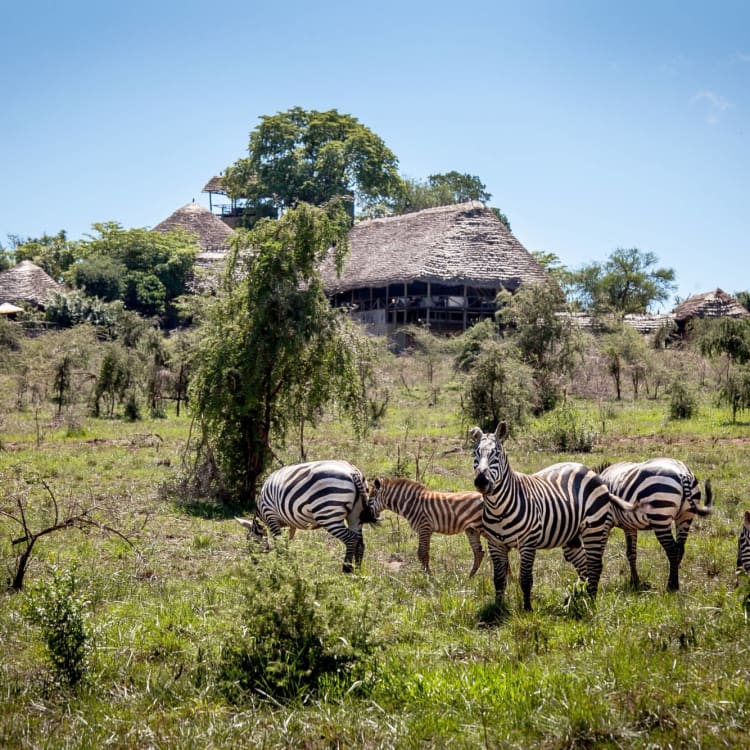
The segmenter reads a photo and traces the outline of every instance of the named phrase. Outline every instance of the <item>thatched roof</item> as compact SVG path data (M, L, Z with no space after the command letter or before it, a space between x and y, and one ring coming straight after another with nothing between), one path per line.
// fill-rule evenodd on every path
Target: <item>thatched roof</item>
M220 176L213 176L206 184L202 190L202 192L208 193L212 192L221 193L226 193L223 183L223 177L219 175Z
M676 307L674 311L675 319L679 322L696 317L702 318L725 317L750 317L750 313L739 303L735 297L718 288L715 290L693 295Z
M350 253L346 259L341 277L337 278L333 262L329 258L323 265L322 272L327 292L333 294L353 289L383 287L390 284L420 281L450 285L463 283L482 288L497 288L501 285L512 291L522 282L544 281L546 277L544 270L490 209L477 201L423 210L419 212L359 222L349 231Z
M623 324L633 328L643 334L651 334L665 327L674 328L675 318L672 313L664 314L625 314L622 319ZM599 327L613 324L615 319L612 315L599 319L589 313L581 312L570 313L566 312L557 312L556 316L571 323L575 327L585 330L595 330Z
M0 303L7 302L13 303L26 302L36 305L41 306L56 292L61 291L62 287L41 268L29 260L25 260L8 270L0 273Z
M186 205L177 210L166 219L154 227L153 231L165 233L178 229L182 229L195 235L201 252L198 257L198 261L224 257L229 248L229 239L234 231L210 211L201 205L194 202Z

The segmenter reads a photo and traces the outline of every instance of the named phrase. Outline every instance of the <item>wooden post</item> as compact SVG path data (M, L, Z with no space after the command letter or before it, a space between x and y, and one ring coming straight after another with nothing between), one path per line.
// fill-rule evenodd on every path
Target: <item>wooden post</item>
M467 327L467 313L468 305L467 286L468 285L464 284L463 291L464 300L463 309L463 331L466 331Z
M430 327L430 311L432 303L431 296L431 283L429 280L427 283L426 315L426 325L429 330Z

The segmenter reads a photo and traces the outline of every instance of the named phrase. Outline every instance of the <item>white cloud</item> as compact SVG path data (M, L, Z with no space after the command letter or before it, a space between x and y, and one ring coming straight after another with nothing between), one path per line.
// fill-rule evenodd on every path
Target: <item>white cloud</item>
M730 107L730 103L723 97L709 90L703 90L696 93L692 100L693 103L703 105L706 112L705 116L708 123L713 124L718 122L724 114Z

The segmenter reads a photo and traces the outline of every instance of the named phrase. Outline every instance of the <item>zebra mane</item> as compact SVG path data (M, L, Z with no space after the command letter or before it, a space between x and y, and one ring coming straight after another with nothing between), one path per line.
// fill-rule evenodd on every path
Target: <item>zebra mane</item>
M590 468L597 474L601 474L607 468L612 465L611 462L606 462Z
M427 488L423 483L406 478L400 477L391 478L383 477L380 482L386 482L390 485L399 487L408 486L418 489L427 490Z

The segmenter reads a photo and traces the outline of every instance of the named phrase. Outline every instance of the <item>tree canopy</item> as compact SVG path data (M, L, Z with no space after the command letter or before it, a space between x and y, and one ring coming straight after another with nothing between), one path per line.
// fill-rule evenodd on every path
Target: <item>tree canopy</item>
M400 188L396 157L383 140L355 118L334 109L326 111L307 110L296 106L284 112L262 117L259 125L250 133L247 157L241 158L225 170L224 183L231 197L246 199L256 212L267 215L267 208L270 204L279 212L303 202L320 206L335 197L351 197L364 205L393 197Z
M635 313L646 313L653 304L666 301L674 288L675 270L667 268L655 268L658 260L654 253L641 251L637 248L617 248L604 263L595 262L584 266L571 274L571 284L574 294L581 305L592 312L614 312L622 314Z
M211 311L195 360L190 400L203 428L203 440L218 466L222 482L235 502L252 505L258 480L270 464L273 444L283 444L289 429L303 421L314 423L324 405L334 400L360 425L365 413L364 384L369 344L342 311L330 308L319 272L319 263L332 247L340 265L347 250L348 217L339 200L318 208L302 202L275 221L260 221L251 231L241 230L234 244L233 257L227 268L226 290Z

